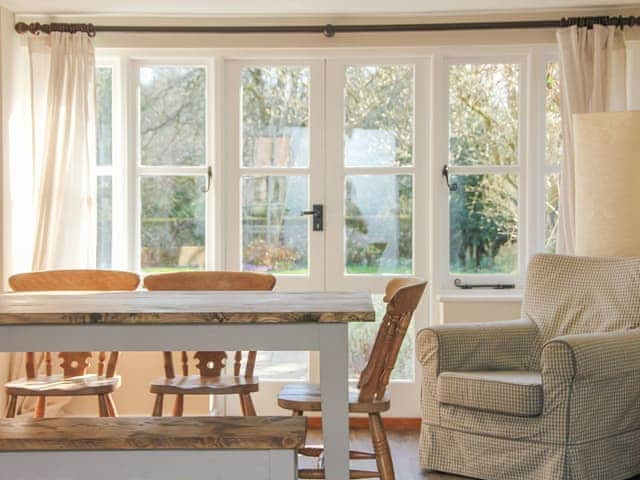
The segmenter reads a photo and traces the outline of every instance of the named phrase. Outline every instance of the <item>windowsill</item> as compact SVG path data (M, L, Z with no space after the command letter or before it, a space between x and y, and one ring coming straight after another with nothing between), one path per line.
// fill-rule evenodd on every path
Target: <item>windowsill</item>
M464 290L442 290L436 294L436 301L446 303L499 302L513 303L522 301L524 293L522 289L498 290L486 289L475 289L463 291Z

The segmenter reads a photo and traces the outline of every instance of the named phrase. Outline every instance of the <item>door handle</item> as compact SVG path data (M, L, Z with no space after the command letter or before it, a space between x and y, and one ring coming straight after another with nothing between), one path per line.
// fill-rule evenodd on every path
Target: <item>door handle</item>
M312 219L313 231L324 231L323 204L315 204L312 206L312 210L305 210L301 212L301 216L307 215L311 215Z

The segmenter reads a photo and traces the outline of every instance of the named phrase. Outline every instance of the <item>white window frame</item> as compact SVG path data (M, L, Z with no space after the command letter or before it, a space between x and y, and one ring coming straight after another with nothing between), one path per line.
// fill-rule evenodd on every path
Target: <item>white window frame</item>
M124 236L115 234L116 225L123 225L127 222L126 217L126 198L123 191L124 185L122 172L126 164L126 158L121 154L124 147L122 132L122 98L122 63L120 58L116 56L98 56L96 62L96 68L109 68L112 72L112 152L111 165L96 165L95 171L96 179L101 176L110 176L112 180L112 248L111 255L112 261L111 268L118 269L124 269L128 266L121 260L127 245L122 242Z
M471 53L458 49L446 49L436 56L433 120L435 140L432 161L432 180L435 193L432 203L434 210L434 248L432 255L435 272L434 277L439 293L454 292L460 295L467 293L477 295L479 290L461 290L455 288L454 281L457 277L468 283L513 283L519 291L523 287L528 259L535 253L544 251L545 231L545 176L548 172L545 162L545 91L544 76L547 63L557 60L557 47L553 45L477 48ZM449 166L449 175L481 173L513 173L518 175L519 183L518 207L519 211L518 268L514 274L451 274L449 267L449 192L442 175L443 165L448 164L449 146L449 66L467 63L471 64L492 63L514 63L520 65L518 163L512 166ZM482 295L489 296L500 295L499 291L482 289Z
M140 180L146 176L199 176L204 178L207 186L209 169L211 168L212 174L209 190L205 195L205 269L214 268L215 264L215 202L214 168L215 148L214 134L216 125L211 108L215 108L214 79L214 62L212 57L196 57L188 58L162 55L138 57L130 59L127 66L128 76L127 80L128 90L127 95L128 145L127 166L128 212L135 212L132 219L130 214L127 221L129 227L127 246L129 268L142 273L141 258L141 213ZM140 124L139 113L139 68L154 67L189 66L204 68L206 77L205 98L205 117L206 121L205 148L205 163L201 166L154 166L142 165L139 154L139 128Z

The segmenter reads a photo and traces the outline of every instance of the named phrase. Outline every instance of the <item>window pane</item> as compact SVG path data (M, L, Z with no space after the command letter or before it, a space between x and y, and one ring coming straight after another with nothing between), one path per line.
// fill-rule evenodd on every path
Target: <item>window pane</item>
M205 177L181 176L143 176L140 181L142 219L141 217L141 266L144 272L160 272L184 270L202 270L205 264L205 198L202 190L205 185Z
M275 66L242 68L242 165L246 167L305 167L309 165L309 95L310 71L308 67Z
M98 176L97 181L97 251L96 264L98 268L111 268L112 264L112 176Z
M556 253L557 234L559 215L559 173L553 173L545 176L545 251L548 253Z
M96 124L97 166L112 165L112 69L107 67L98 67L96 70Z
M552 166L559 165L564 153L563 150L563 142L561 116L560 106L561 102L560 95L560 88L559 67L558 63L548 63L546 71L546 113L545 117L546 125L545 164Z
M258 351L257 353L255 366L256 374L261 380L274 380L303 381L308 379L308 364L309 356L308 352L294 351L296 352L278 351L274 352L268 351Z
M520 67L516 64L464 64L451 66L449 70L449 163L453 165L512 165L518 163L518 112Z
M206 160L206 73L204 68L200 67L183 66L159 67L141 67L139 77L140 99L140 160L143 165L182 165L189 166L204 165Z
M363 166L404 166L413 164L414 68L410 65L381 65L379 66L350 66L346 68L345 103L345 164L350 167Z
M308 247L309 217L300 215L308 206L308 176L244 176L242 180L242 224L243 270L288 274L306 274L308 270Z
M411 273L413 269L413 246L412 242L413 220L413 175L351 175L346 177L345 188L345 244L346 274L388 274Z
M450 272L457 274L515 273L518 267L518 177L514 175L490 174L479 175L458 175L450 178L455 189L449 193L450 220Z
M373 295L372 298L376 314L376 323L374 324L356 322L349 324L349 353L350 357L349 368L349 378L358 378L360 374L365 367L378 330L386 311L386 305L383 301L383 295ZM412 380L414 376L414 320L412 320L400 350L396 364L392 374L392 380Z

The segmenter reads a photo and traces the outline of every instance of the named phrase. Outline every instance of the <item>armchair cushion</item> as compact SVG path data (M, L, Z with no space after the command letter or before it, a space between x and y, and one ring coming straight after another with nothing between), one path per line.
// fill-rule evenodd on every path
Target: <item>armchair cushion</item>
M525 371L503 370L501 371L444 372L439 375L437 386L437 397L439 402L452 405L491 412L524 417L538 416L543 410L543 393L541 376L538 372Z

